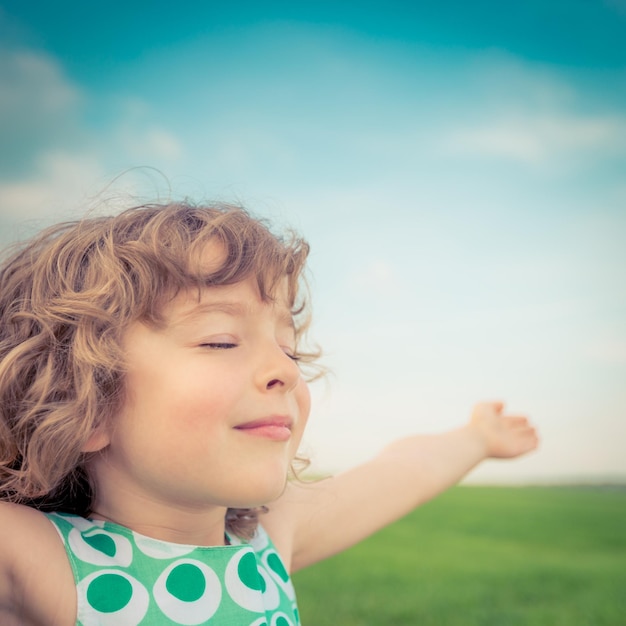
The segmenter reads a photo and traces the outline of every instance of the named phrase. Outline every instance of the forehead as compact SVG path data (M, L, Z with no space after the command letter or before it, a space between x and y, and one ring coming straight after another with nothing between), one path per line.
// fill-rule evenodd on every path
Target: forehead
M219 313L235 317L255 316L262 312L272 315L280 325L293 327L294 323L288 299L288 282L286 277L280 280L272 292L270 300L262 297L255 279L251 277L237 283L226 285L210 286L183 290L164 307L163 314L166 324L171 325L191 324L202 319L207 315Z

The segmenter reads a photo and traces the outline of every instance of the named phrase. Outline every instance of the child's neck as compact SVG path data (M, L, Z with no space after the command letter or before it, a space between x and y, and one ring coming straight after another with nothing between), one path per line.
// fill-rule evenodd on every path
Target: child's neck
M194 509L170 506L157 502L149 502L136 498L127 499L122 496L113 502L101 497L97 498L90 517L112 522L126 527L140 534L159 540L175 543L202 546L216 546L225 545L225 522L226 508L219 506L209 507L205 509Z

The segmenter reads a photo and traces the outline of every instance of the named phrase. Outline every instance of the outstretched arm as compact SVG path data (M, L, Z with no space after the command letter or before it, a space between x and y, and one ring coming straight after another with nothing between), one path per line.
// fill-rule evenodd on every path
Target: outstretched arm
M439 435L420 435L404 438L389 445L374 459L343 474L311 484L291 484L280 500L273 504L267 522L268 530L276 529L275 536L284 538L279 546L283 555L292 555L291 569L297 570L337 553L360 541L456 483L475 466L486 458L512 458L533 450L539 443L534 429L525 417L504 415L502 403L482 403L475 407L468 423L462 427Z

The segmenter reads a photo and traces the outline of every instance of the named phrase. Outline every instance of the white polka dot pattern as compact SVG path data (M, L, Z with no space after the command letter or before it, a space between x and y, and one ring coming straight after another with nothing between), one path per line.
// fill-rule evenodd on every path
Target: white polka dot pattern
M63 539L76 580L78 601L77 626L141 626L235 624L245 626L300 626L294 590L283 564L267 534L260 528L254 540L249 545L235 540L231 546L201 547L168 543L146 537L113 523L87 520L73 515L50 513L49 517Z

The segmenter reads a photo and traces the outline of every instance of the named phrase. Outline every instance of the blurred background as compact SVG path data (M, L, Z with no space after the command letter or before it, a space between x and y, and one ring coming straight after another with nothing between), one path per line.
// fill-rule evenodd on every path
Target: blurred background
M311 242L312 338L322 346L331 375L313 386L314 408L305 447L317 471L337 471L369 457L388 441L407 433L441 431L463 423L477 399L503 399L511 411L530 414L543 436L540 451L520 461L484 464L469 480L482 483L615 482L626 479L626 6L625 0L528 1L515 3L445 1L281 2L106 2L0 0L0 245L26 237L48 223L93 212L112 212L135 199L234 200L281 227L293 226Z

